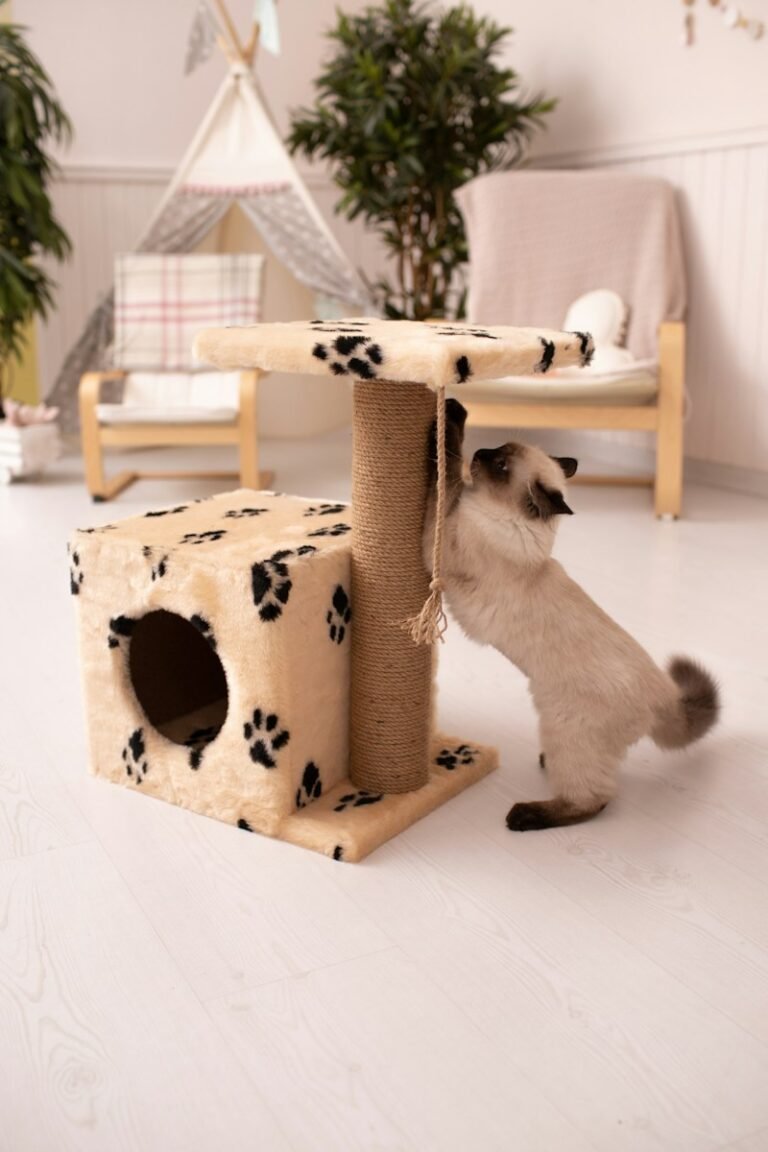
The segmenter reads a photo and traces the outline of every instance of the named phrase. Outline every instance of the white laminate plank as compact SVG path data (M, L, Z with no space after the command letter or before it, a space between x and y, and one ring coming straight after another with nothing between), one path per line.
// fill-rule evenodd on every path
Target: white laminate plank
M761 1087L768 1077L768 1048L621 937L619 922L614 930L462 818L463 797L404 834L408 852L379 853L376 870L346 869L338 880L377 919L408 956L484 1031L496 1059L519 1069L598 1148L610 1152L647 1152L657 1148L709 1152L768 1117L768 1102ZM471 791L493 791L490 780Z
M324 1152L461 1152L473 1148L488 1152L549 1152L554 1149L584 1152L592 1146L530 1082L525 1074L500 1057L466 1013L432 982L429 974L393 947L385 952L212 1002L207 1007L260 1090L283 1102L282 1121L295 1148Z
M289 1147L256 1085L249 1084L215 1026L192 994L102 850L91 843L0 864L0 1147L6 1152L207 1152L215 1147L248 1150L259 1147L281 1150Z
M5 748L0 759L0 860L28 855L67 845L94 839L94 835L59 779L41 762L29 755L22 769L21 760L11 756Z
M768 883L768 761L765 750L741 738L733 729L718 733L695 751L675 755L663 754L647 743L632 753L631 770L622 774L621 797L671 830L693 840L763 883Z
M374 921L337 890L332 878L339 865L328 858L221 823L99 781L88 780L75 787L79 801L109 854L160 938L199 997L204 1000L378 951L392 943Z
M757 880L686 836L686 812L679 810L677 826L659 823L619 797L600 817L583 825L528 834L513 834L504 827L504 816L510 801L549 795L544 778L533 796L498 778L486 790L473 789L464 808L478 830L492 838L509 856L528 867L618 934L743 1028L768 1045L768 878Z

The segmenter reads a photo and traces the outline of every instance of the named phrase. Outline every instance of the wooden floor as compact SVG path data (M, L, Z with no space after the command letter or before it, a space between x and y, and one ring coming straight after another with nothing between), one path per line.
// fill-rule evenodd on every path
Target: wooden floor
M501 747L501 770L358 865L345 865L220 824L88 778L65 542L71 529L214 491L211 482L145 483L107 507L89 504L73 459L44 482L0 489L0 1152L209 1152L214 1149L313 1152L767 1152L768 1132L768 503L718 490L689 489L683 522L656 523L645 491L576 489L557 551L573 575L660 659L678 650L700 657L720 678L726 710L718 732L691 753L665 755L643 742L628 759L620 797L599 819L582 827L521 835L507 832L503 819L511 802L543 796L533 713L522 677L497 654L472 646L452 627L441 655L439 711L447 730ZM276 469L278 489L333 499L348 495L349 437L337 435L306 445L266 445L263 464Z

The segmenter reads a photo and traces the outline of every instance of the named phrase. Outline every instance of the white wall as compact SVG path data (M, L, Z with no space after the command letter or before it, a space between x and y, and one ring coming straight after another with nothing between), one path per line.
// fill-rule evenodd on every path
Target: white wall
M520 72L525 88L561 98L559 107L550 120L549 132L541 136L534 150L540 154L577 152L757 129L768 127L768 34L755 43L742 31L726 30L718 13L704 0L694 4L697 32L695 46L683 49L679 39L684 9L679 0L514 0L475 0L475 9L516 30L507 53L510 65ZM751 16L763 18L768 29L768 0L746 0L738 6Z
M223 62L217 49L207 63L186 78L183 73L187 37L197 0L14 0L14 18L29 27L31 42L49 70L63 102L75 124L76 136L65 158L70 165L174 168L223 77ZM312 84L324 46L322 32L334 19L335 0L283 0L280 6L284 46L280 58L260 53L259 76L282 134L288 125L288 109L312 99ZM248 31L253 0L226 0L243 38ZM347 10L360 5L354 1L344 5Z

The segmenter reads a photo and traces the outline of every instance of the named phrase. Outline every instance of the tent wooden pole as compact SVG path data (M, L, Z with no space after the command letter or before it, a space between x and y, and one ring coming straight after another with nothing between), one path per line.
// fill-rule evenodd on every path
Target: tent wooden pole
M228 64L231 66L238 62L236 51L232 46L227 38L223 33L219 33L215 39Z
M225 0L215 0L216 7L232 48L237 57L241 62L245 62L245 54L236 29L226 5Z
M245 45L243 55L248 66L252 68L258 47L260 34L260 23L254 20L249 37Z

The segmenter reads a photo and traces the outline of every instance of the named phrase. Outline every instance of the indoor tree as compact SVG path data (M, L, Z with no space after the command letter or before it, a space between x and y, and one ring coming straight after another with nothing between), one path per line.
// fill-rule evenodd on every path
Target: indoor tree
M0 406L8 362L22 351L24 328L34 316L45 316L52 301L54 283L40 263L46 254L62 260L70 249L69 239L55 216L48 189L55 165L45 150L50 143L62 143L70 137L70 124L43 66L26 44L23 27L0 22Z
M442 11L416 0L386 0L351 17L339 11L336 27L327 34L335 47L315 83L318 94L313 107L294 112L288 142L291 151L328 160L343 194L336 207L351 219L360 216L379 234L391 255L393 274L368 287L387 317L416 319L463 315L464 295L458 273L468 257L463 224L454 196L456 189L478 174L518 163L528 137L554 107L555 100L520 96L517 72L497 62L511 30L476 14L467 3Z

